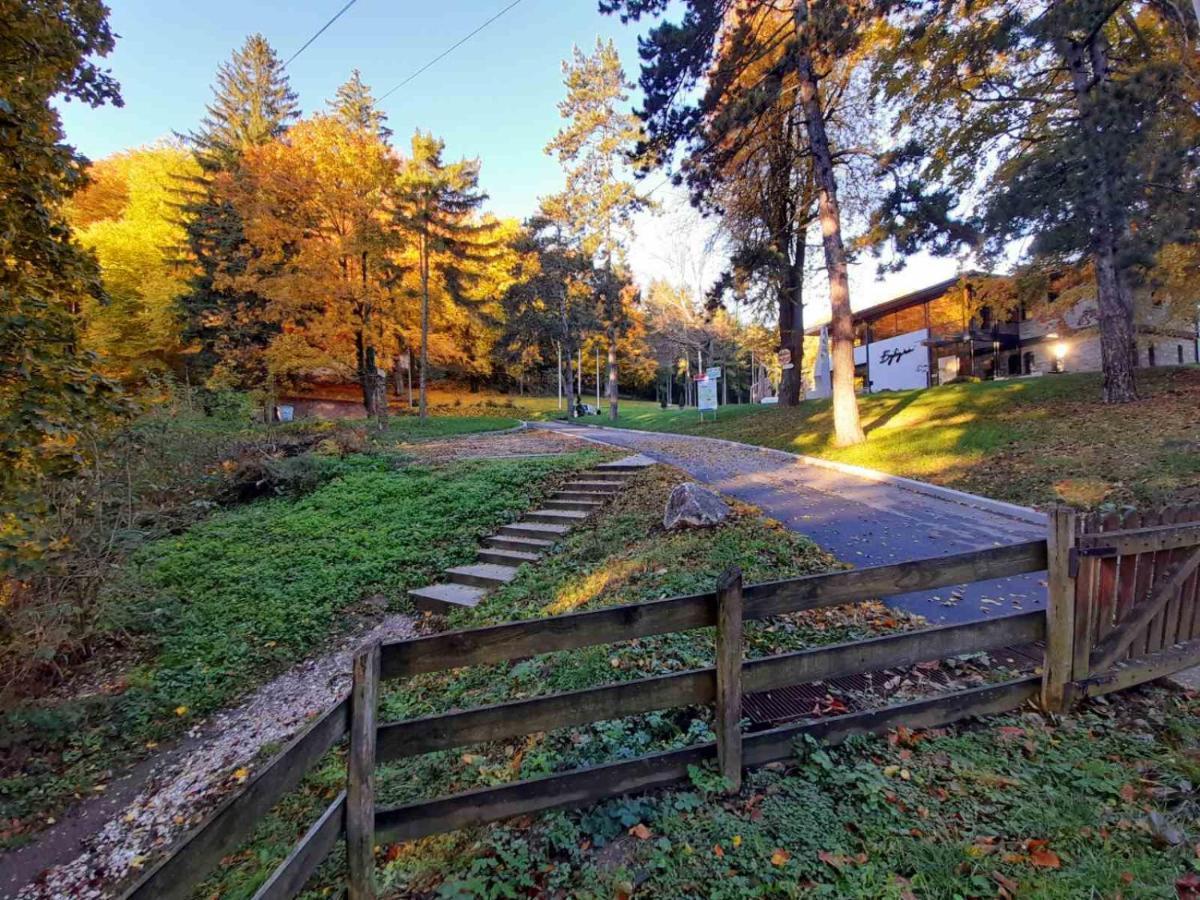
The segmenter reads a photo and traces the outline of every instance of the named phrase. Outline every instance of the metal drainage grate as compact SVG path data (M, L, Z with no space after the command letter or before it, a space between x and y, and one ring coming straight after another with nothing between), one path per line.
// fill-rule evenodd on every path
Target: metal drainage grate
M929 685L931 694L957 684L964 672L953 672L942 664L936 668L898 668L851 675L823 681L804 683L745 695L743 699L743 714L750 722L753 731L806 719L818 718L875 708L887 704L895 696L895 689L889 685L905 678ZM1014 673L1031 672L1042 664L1044 643L1016 647L1007 647L988 651L991 666L1012 669Z

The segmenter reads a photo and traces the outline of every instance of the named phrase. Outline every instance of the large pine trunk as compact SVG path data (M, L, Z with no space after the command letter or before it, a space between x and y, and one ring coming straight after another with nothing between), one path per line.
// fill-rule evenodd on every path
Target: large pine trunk
M807 42L809 5L807 0L798 0L795 10L797 37L797 74L814 169L831 303L832 373L832 399L835 439L837 446L853 445L866 441L859 418L854 382L853 323L849 292L847 259L842 235L835 173L819 95L818 84Z
M1108 80L1107 47L1102 32L1090 37L1088 46L1064 39L1059 48L1070 72L1081 126L1085 130L1084 143L1093 175L1087 209L1091 222L1091 254L1096 278L1103 379L1103 398L1106 403L1125 403L1137 400L1136 377L1137 352L1133 301L1117 262L1117 244L1127 228L1125 215L1114 195L1109 159L1103 158L1103 124L1097 112L1093 91L1101 91Z

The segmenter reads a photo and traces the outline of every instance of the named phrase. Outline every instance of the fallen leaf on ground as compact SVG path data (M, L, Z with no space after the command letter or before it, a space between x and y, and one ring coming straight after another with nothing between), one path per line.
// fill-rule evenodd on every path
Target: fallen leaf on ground
M1044 848L1040 848L1031 852L1029 858L1032 865L1036 867L1044 868L1057 869L1061 868L1061 861L1057 854L1053 851Z

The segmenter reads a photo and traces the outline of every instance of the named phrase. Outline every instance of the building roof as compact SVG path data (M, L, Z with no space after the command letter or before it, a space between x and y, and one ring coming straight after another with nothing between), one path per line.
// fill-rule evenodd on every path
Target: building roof
M944 294L964 278L992 277L991 273L968 271L928 286L853 312L853 322L873 321L886 314L915 305L936 299ZM805 334L816 334L831 320L826 320L809 326L805 330Z

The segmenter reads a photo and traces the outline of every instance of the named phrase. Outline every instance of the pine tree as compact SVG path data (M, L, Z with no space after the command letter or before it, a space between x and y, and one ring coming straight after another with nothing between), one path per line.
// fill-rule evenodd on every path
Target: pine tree
M331 114L349 126L371 132L385 142L390 142L392 131L386 125L387 117L378 107L369 87L362 81L359 69L352 69L351 77L337 89L335 98L326 102Z
M545 202L544 209L577 233L582 251L608 274L597 281L596 291L607 340L608 354L608 394L611 420L618 417L617 343L624 325L621 289L625 242L631 238L633 214L650 205L631 179L624 177L627 161L642 135L637 116L620 111L633 85L627 82L614 43L597 40L593 53L587 56L576 46L571 62L562 64L568 96L559 104L560 116L569 121L546 147L546 152L557 157L566 172L566 190Z
M213 99L198 130L187 136L203 174L182 184L182 207L187 223L187 248L198 269L181 301L185 320L184 338L193 345L193 367L199 379L242 388L260 385L266 372L262 354L277 329L261 314L266 301L252 293L216 289L214 281L219 271L238 274L245 270L248 254L241 219L232 205L214 196L213 181L220 173L236 172L243 151L278 138L299 114L299 104L278 57L263 36L255 34L218 69Z
M820 219L832 314L833 410L836 443L843 446L864 441L854 387L853 328L839 187L835 170L836 149L827 125L832 99L824 82L842 60L852 60L869 25L887 3L883 0L794 0L769 5L776 21L759 21L760 5L731 0L685 0L681 23L662 22L643 39L641 85L647 101L641 113L649 132L641 151L660 164L668 162L677 147L688 147L696 157L725 141L730 151L744 146L744 137L754 133L747 126L786 97L802 117ZM602 13L620 13L625 22L664 14L671 5L667 0L599 0Z
M419 131L412 138L410 159L405 161L396 183L394 223L410 239L416 252L412 267L416 270L420 305L419 414L421 419L427 418L427 404L431 282L435 277L443 284L454 302L467 302L467 288L481 274L477 263L486 262L494 249L490 241L494 228L492 223L475 221L474 214L488 197L479 190L479 161L464 159L452 164L443 161L444 142Z
M282 64L274 50L260 33L248 37L242 48L235 50L229 60L219 66L213 92L214 96L198 131L189 136L204 165L220 170L228 170L234 167L242 151L247 147L260 145L281 135L289 123L299 116L300 108Z
M1025 246L1024 269L1045 276L1086 263L1096 281L1105 401L1122 403L1137 399L1133 284L1145 277L1160 250L1175 242L1194 243L1200 219L1194 199L1200 186L1200 165L1196 160L1197 99L1188 40L1171 39L1177 20L1159 3L1065 0L1030 3L1011 0L916 3L880 61L878 83L900 108L900 124L915 140L895 152L895 184L878 217L879 236L895 238L905 251L926 245L947 253L966 240L981 248L985 258L1000 258L1017 239ZM952 214L957 204L968 195L978 212L962 221ZM981 177L979 159L999 161Z
M541 212L528 220L516 242L517 264L514 271L514 282L504 295L505 329L499 344L512 359L521 361L548 356L553 359L560 350L564 359L573 359L580 346L580 335L598 328L597 309L593 299L592 279L595 273L592 261L581 251L578 241L566 232L562 223ZM575 378L566 378L565 383L568 415L573 417L577 404Z

